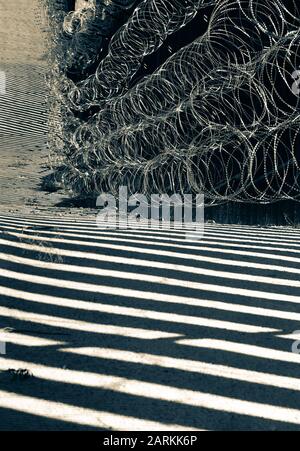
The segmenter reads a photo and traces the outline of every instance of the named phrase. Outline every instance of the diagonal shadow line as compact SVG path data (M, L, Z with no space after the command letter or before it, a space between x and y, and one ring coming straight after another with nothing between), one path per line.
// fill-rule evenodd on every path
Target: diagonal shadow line
M284 385L272 386L265 383L245 379L241 380L238 376L229 378L221 374L210 374L193 369L187 370L161 366L159 362L164 360L157 359L157 364L146 365L143 361L141 355L141 361L124 361L117 357L112 358L98 357L94 355L76 354L76 347L71 355L66 347L67 354L57 356L57 351L64 350L62 347L47 347L47 352L42 348L36 349L37 363L46 368L46 381L47 379L47 369L58 369L54 366L55 358L67 364L68 370L79 371L82 375L80 386L89 388L88 379L90 373L102 376L112 376L145 382L151 382L165 386L202 392L234 398L239 394L239 399L261 403L298 409L300 394L300 387L295 377L292 381L297 390ZM26 357L23 346L17 344L14 348L15 355L13 361L22 360L29 364L35 362L31 359ZM68 374L66 370L64 384L69 384L69 392L72 385L72 379L68 380ZM286 384L284 380L277 384ZM59 367L59 371L64 372Z
M206 308L182 306L178 304L155 303L152 309L147 305L142 305L142 301L138 309L135 302L128 306L123 305L121 299L115 298L113 303L104 304L102 297L101 301L94 301L85 307L84 305L71 307L71 305L59 305L57 301L52 303L46 302L30 301L22 300L22 311L27 312L35 311L37 313L52 315L56 318L58 314L62 319L76 316L82 320L97 324L99 323L106 324L107 322L117 324L134 324L139 323L144 325L148 325L152 324L160 330L168 328L177 331L183 328L188 328L192 331L202 327L211 327L214 329L224 329L243 333L265 333L268 331L289 331L299 324L298 321L274 318L260 317L237 312L228 312L220 310ZM16 299L3 296L3 306L7 305L10 308L20 308L20 302ZM28 291L28 286L19 283L20 290ZM40 289L41 299L43 294L43 289ZM44 286L44 291L47 292L48 288Z
M38 219L27 216L20 218L13 216L8 216L0 215L0 221L4 224L10 224L16 227L21 224L31 225L34 227L43 227L43 225L58 227L63 226L64 230L77 231L83 230L88 233L92 232L100 234L115 234L128 236L129 239L132 236L141 235L151 238L160 237L170 239L178 237L184 237L185 230L180 228L163 226L153 226L149 229L149 224L144 226L141 224L138 225L134 223L126 222L126 228L120 228L115 231L109 228L100 230L96 225L94 220L79 220L73 221L64 219L42 218ZM245 238L249 240L252 239L257 242L270 239L275 241L282 242L284 238L294 243L296 238L300 239L300 234L294 229L286 227L268 227L242 226L238 227L233 225L227 226L223 224L219 224L216 226L205 222L205 228L208 235L219 237L222 235L229 238L234 237L241 241ZM123 224L122 220L120 224Z
M128 271L134 271L137 273L144 273L155 274L155 271L163 271L178 274L179 279L185 279L188 275L194 280L201 275L201 269L204 273L210 270L218 279L218 273L225 272L232 276L242 274L246 272L251 276L273 277L276 285L276 280L287 279L298 281L298 267L293 269L289 267L272 264L262 264L258 262L247 262L245 265L235 261L220 259L204 258L192 262L187 258L183 259L174 257L165 257L158 254L146 260L127 256L114 257L107 254L105 250L101 253L76 251L70 249L70 246L60 246L59 241L54 247L50 241L44 241L35 235L33 240L30 238L25 238L20 242L10 239L1 242L1 251L10 255L24 257L31 259L51 261L51 255L55 257L60 256L65 264L112 269L119 267L124 267ZM178 269L172 268L172 265L176 265ZM103 262L103 254L107 259ZM14 238L8 235L7 238Z
M294 238L290 238L285 241L284 237L273 239L265 239L261 240L257 239L249 240L238 238L232 240L225 238L220 238L221 232L218 234L211 234L207 233L199 239L189 240L186 239L186 231L178 236L171 230L162 235L155 233L155 229L151 235L149 230L144 232L144 234L137 229L100 229L95 227L91 229L86 227L66 226L55 224L50 225L46 223L39 225L32 223L21 222L16 226L8 222L2 222L1 229L4 231L17 233L23 230L27 233L32 233L51 234L58 232L65 237L72 237L70 238L82 237L92 240L100 239L104 241L109 241L126 242L132 245L141 244L152 246L176 247L180 249L198 250L199 245L206 245L225 248L246 247L250 249L276 248L285 250L284 246L289 249L299 253L300 244L298 240Z
M35 399L44 399L46 389L48 400L89 409L99 409L124 415L133 416L140 418L156 421L159 411L159 420L164 423L177 423L180 418L180 423L188 426L206 428L209 426L203 417L203 410L206 418L208 412L212 413L211 409L191 405L152 398L150 393L146 396L123 393L117 385L113 390L101 388L95 388L83 386L74 386L74 384L60 383L54 382L50 380L35 378L31 384L14 384L12 393L20 395L29 396ZM241 417L247 417L249 424L269 423L269 427L274 423L285 423L289 424L289 422L284 420L281 422L274 420L260 418L255 415L246 415L230 412L231 421L237 421L240 425ZM214 418L212 422L226 420L228 416L228 412L217 409L213 409ZM299 426L292 423L289 425L297 428ZM287 426L283 424L283 428Z
M298 377L299 360L293 362L283 359L283 361L274 360L272 356L263 358L249 355L241 355L235 352L227 352L210 349L197 349L197 347L191 347L181 346L176 343L173 338L150 339L142 339L133 336L127 337L125 341L121 331L118 333L103 333L100 325L98 333L72 329L72 323L69 327L53 324L33 323L29 320L13 318L6 318L0 317L1 324L11 327L18 333L30 333L31 336L55 337L59 337L60 341L66 341L68 345L79 346L86 346L85 343L89 343L90 347L99 347L99 344L114 348L134 351L138 349L142 352L157 355L166 355L172 357L209 362L243 368L256 371L265 372L267 367L270 373L294 377ZM270 337L261 337L257 334L250 340L242 334L233 334L206 328L198 328L197 332L193 333L189 328L189 335L186 330L185 338L190 340L197 339L204 339L223 340L240 344L253 345L265 346L267 351L270 344ZM272 340L270 350L277 349L282 352L282 344L278 338L276 347L274 347L274 340ZM287 348L284 348L285 355L289 353ZM8 344L8 349L12 346ZM136 324L141 327L141 324Z
M190 242L185 240L185 234L178 240L171 238L163 238L159 241L153 240L147 235L143 236L133 235L119 231L111 232L104 231L98 229L89 231L82 227L81 233L75 228L74 230L56 226L53 230L46 230L45 227L52 229L48 226L36 227L33 223L31 227L25 225L26 233L34 233L38 232L41 234L50 235L58 232L66 238L74 238L79 237L88 241L95 240L95 243L100 237L102 241L109 242L115 242L120 243L124 242L136 247L139 244L153 248L160 246L167 248L175 248L178 252L187 249L195 251L201 246L202 248L207 246L218 249L219 248L225 250L229 247L228 251L234 254L235 248L243 248L257 250L267 248L271 249L273 248L277 251L282 251L299 253L300 249L298 249L299 245L295 243L295 240L287 243L281 240L277 242L264 242L244 243L243 245L243 240L236 240L236 242L220 241L219 236L216 236L215 241L210 240L205 236L199 241ZM16 227L2 224L2 231L15 231ZM20 223L19 231L24 230L24 224ZM287 246L282 248L279 246Z
M51 268L46 269L46 264L41 262L35 267L34 262L27 262L25 258L22 263L0 260L4 276L8 272L13 280L19 277L24 280L43 283L43 280L38 278L48 278L50 287L56 279L59 287L66 288L73 282L74 289L80 285L82 290L91 290L94 285L93 290L97 292L97 286L103 286L122 287L127 289L166 293L172 293L175 285L177 294L187 293L192 297L198 294L208 292L217 292L219 296L227 292L232 295L240 295L244 297L260 297L264 299L298 303L299 296L297 295L299 290L295 287L280 285L280 290L275 286L267 284L243 281L238 281L238 283L233 279L226 279L226 282L222 284L223 280L217 280L213 277L204 276L201 280L194 281L180 279L146 275L135 273L137 280L129 279L129 275L118 270L107 275L102 275L103 269L90 270L86 268L85 275L79 271L74 272L74 267L67 268L59 264L47 264ZM90 271L97 274L89 274ZM256 290L255 284L259 285Z

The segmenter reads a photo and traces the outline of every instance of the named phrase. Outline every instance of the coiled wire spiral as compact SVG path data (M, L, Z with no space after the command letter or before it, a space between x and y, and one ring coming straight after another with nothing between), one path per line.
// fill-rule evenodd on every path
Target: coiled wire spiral
M214 0L146 0L90 1L88 7L68 13L57 0L55 6L47 4L52 30L51 88L52 122L51 146L59 157L60 175L65 184L77 194L95 195L103 191L117 193L120 185L126 185L131 192L156 193L204 193L207 205L230 200L248 202L269 202L284 198L299 198L299 166L300 162L299 135L300 121L296 74L300 63L300 9L295 0ZM208 6L213 6L206 31L170 56L157 70L131 85L147 56L157 51L168 38L194 20ZM106 53L99 59L104 38L108 41ZM116 30L118 21L128 13L127 21Z

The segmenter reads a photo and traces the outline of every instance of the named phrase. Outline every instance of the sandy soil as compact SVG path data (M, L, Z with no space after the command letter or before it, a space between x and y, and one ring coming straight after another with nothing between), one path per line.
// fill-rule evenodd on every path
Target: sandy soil
M46 211L59 215L70 214L70 209L57 207L67 196L63 193L50 193L41 191L40 187L44 176L50 173L47 143L47 113L46 102L47 88L45 82L46 68L44 55L45 49L45 30L43 26L38 0L12 0L8 1L0 0L0 22L1 38L5 45L1 47L0 58L0 71L5 74L5 93L0 94L0 199L2 212L22 214L39 214ZM81 215L85 213L81 210L76 210L72 212Z
M0 32L1 40L0 63L13 63L30 64L42 60L45 50L45 45L42 31L44 26L41 10L39 7L39 0L0 0Z

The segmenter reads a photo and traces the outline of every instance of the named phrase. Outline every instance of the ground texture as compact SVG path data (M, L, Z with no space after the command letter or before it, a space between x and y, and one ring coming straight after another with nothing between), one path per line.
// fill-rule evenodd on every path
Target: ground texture
M292 228L255 228L209 224L201 241L187 241L180 230L98 230L94 211L59 207L66 197L64 193L48 193L40 190L41 180L48 170L44 133L46 111L43 105L42 62L25 59L23 47L11 43L8 55L15 55L13 62L4 54L1 70L7 74L7 94L1 96L0 197L0 308L1 350L7 352L0 357L0 430L186 430L190 429L237 430L300 430L300 356L291 349L297 336L292 333L300 328L299 293L300 231ZM16 1L0 4L17 12ZM26 5L32 4L27 0L21 19L26 22Z
M6 355L0 359L0 399L1 429L43 430L48 429L163 430L190 429L237 430L300 430L300 410L299 355L292 352L293 332L299 329L299 269L300 234L294 231L207 225L205 237L201 242L187 242L181 232L152 230L102 231L96 228L94 219L38 217L2 214L0 239L1 291L0 321L2 341L6 343ZM23 379L10 370L26 369L34 376Z

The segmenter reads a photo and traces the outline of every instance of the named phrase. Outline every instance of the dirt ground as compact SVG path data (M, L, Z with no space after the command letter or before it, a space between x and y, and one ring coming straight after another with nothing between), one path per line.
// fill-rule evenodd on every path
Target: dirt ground
M0 355L0 430L169 430L300 430L300 409L299 354L291 350L300 328L299 297L300 233L294 228L261 228L208 224L203 241L188 242L182 232L175 230L97 230L94 211L59 206L66 198L66 192L48 193L39 189L43 178L48 172L48 152L45 141L47 113L43 101L45 93L42 33L35 25L35 0L0 0L1 39L8 44L1 49L0 70L6 73L7 89L0 99L0 344L5 344L5 355Z
M48 115L46 103L47 88L45 82L47 67L45 55L47 30L39 4L39 0L0 0L0 29L1 39L3 43L0 53L0 71L4 73L5 91L0 93L0 199L2 212L39 215L46 211L58 216L71 214L86 215L91 212L81 209L71 209L57 206L67 198L65 193L44 192L40 189L44 177L51 172L49 168L49 151L46 144L47 140L47 125Z

